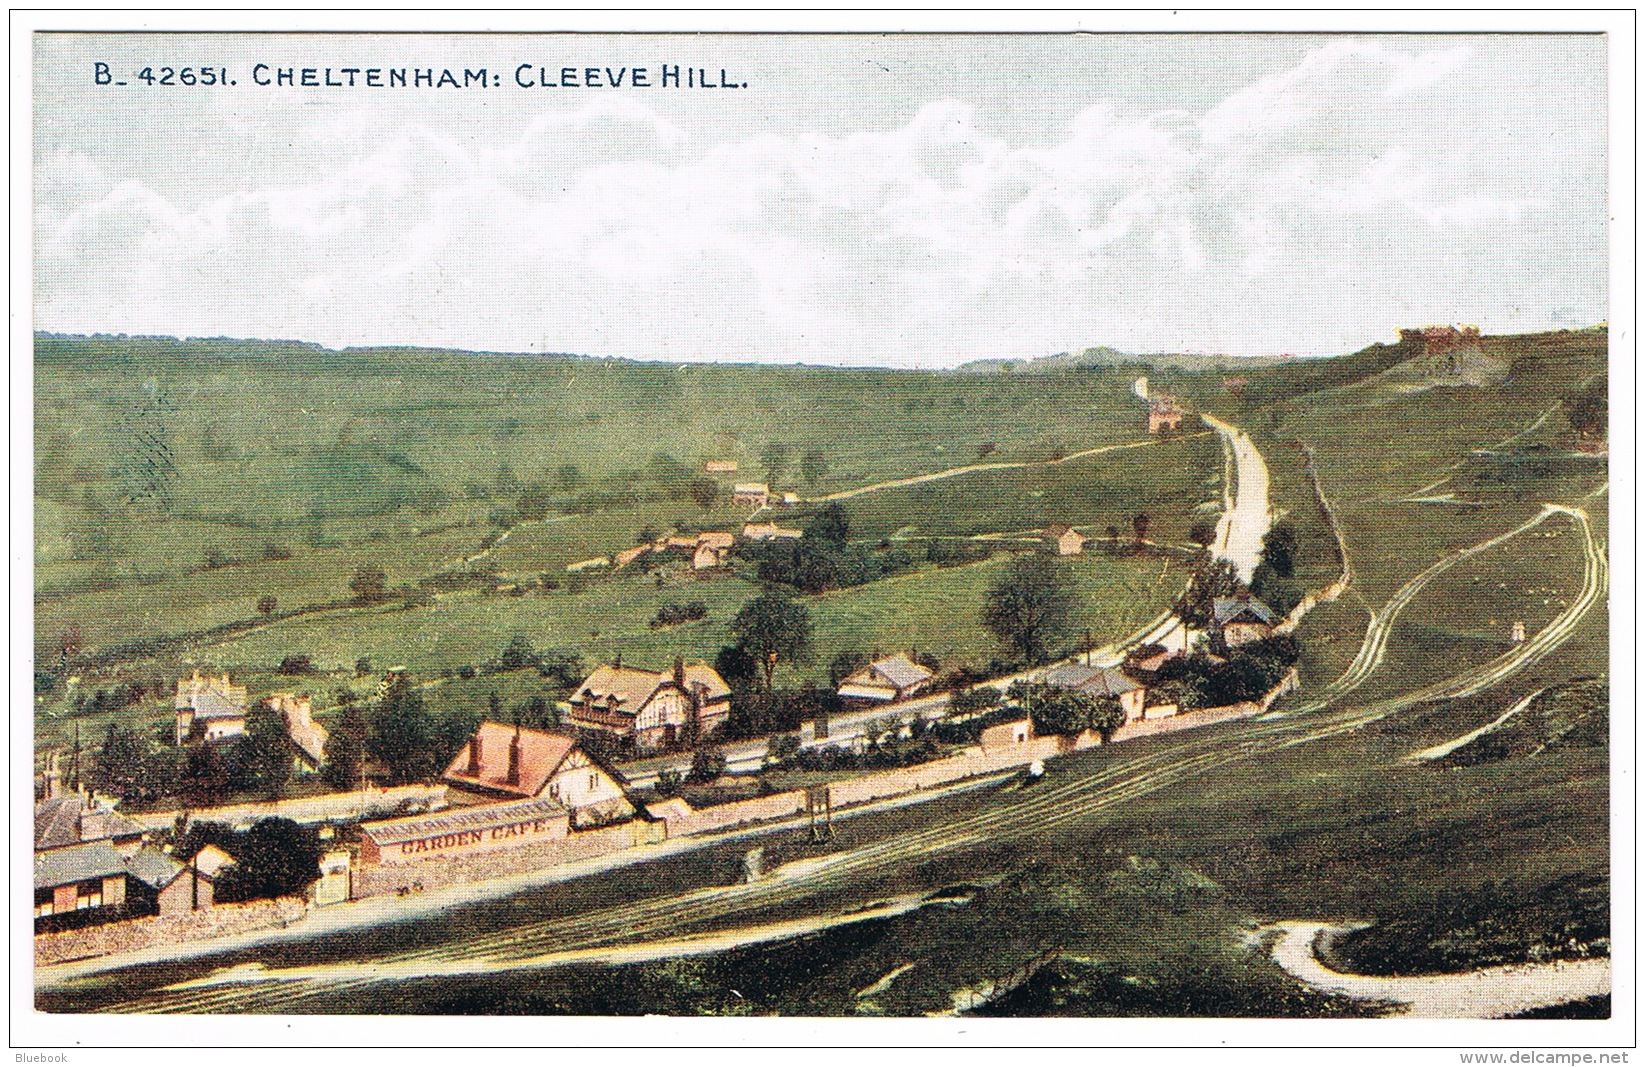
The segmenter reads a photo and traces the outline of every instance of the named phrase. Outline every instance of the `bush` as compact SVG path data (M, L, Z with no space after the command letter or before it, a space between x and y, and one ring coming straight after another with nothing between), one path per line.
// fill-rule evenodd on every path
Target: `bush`
M685 779L687 783L697 784L711 782L725 773L727 759L718 748L706 747L697 749L693 754L692 763Z
M994 549L986 543L968 540L937 540L930 543L927 548L926 559L940 568L952 567L979 562L992 558Z
M950 714L956 716L969 715L999 706L1003 699L1003 694L998 688L990 686L980 686L973 689L958 691L950 697Z
M707 617L707 607L703 601L697 600L683 603L668 603L661 606L649 625L654 629L702 620Z

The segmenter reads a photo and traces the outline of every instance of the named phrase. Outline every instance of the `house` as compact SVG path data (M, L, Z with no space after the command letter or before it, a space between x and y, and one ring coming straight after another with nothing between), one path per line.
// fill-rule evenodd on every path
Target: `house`
M1210 629L1214 641L1219 639L1225 647L1232 648L1264 639L1271 635L1273 626L1278 619L1272 609L1256 597L1245 596L1233 598L1218 598L1214 601Z
M583 747L573 735L484 721L447 767L441 779L448 787L448 799L455 805L493 805L498 801L547 800L567 811L573 824L580 826L616 821L634 813L624 794L622 773ZM554 818L552 810L546 808L533 818Z
M733 488L733 503L737 505L745 505L763 508L768 504L770 496L769 486L765 483L736 483Z
M42 920L72 912L107 910L92 920L108 921L125 916L124 908L128 876L128 857L106 839L36 853L34 859L34 915L36 933L61 924L42 924Z
M633 562L641 556L653 551L654 546L650 543L644 543L615 554L612 558L613 569L620 569Z
M213 905L215 879L151 846L123 849L106 839L36 853L34 868L34 915L36 932L152 915L173 915Z
M874 703L890 703L907 699L928 688L935 677L935 673L904 654L877 659L856 671L844 679L836 692L846 700Z
M106 840L118 849L129 851L141 843L142 827L114 811L114 803L107 800L77 793L45 800L36 805L34 811L34 851L38 853Z
M1116 699L1124 710L1127 722L1143 717L1147 698L1147 687L1117 668L1088 666L1075 663L1058 665L1047 672L1044 679L1047 684L1060 688Z
M191 677L178 681L175 699L177 745L213 741L245 733L248 698L246 687L232 685L227 674L217 677L203 677L196 669Z
M282 716L295 750L294 769L301 773L315 773L324 762L324 752L329 732L313 720L311 698L308 694L276 693L263 700L266 706Z
M704 463L704 472L708 474L735 474L738 470L738 463L733 460L710 460Z
M779 527L775 523L746 523L742 530L742 536L748 539L758 541L777 539L798 539L803 537L803 530Z
M1055 549L1059 556L1067 556L1081 553L1089 539L1065 524L1053 524L1044 529L1043 534Z
M799 498L797 492L786 491L781 494L781 502L784 507L796 507L799 503Z
M653 750L712 735L726 721L730 710L730 688L716 670L704 663L689 664L677 659L672 672L658 672L623 666L620 662L599 667L574 692L567 705L573 725L631 739L638 750Z
M198 865L198 857L186 864L151 846L139 852L129 863L128 900L140 905L137 910L160 916L175 915L214 906L217 874L222 865L213 865L208 859L207 870ZM225 856L220 849L212 850Z
M578 573L610 566L613 562L610 556L599 556L566 565L566 573Z
M1165 430L1175 431L1180 428L1183 415L1172 394L1157 394L1150 401L1148 432L1157 434Z
M698 535L693 552L693 569L698 570L710 569L723 566L735 542L735 535L729 532L705 532Z

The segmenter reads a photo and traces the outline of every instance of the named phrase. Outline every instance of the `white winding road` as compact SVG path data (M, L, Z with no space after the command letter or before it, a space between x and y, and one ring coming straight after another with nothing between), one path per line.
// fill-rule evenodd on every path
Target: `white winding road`
M1609 993L1611 989L1611 961L1607 958L1500 966L1452 974L1387 977L1348 974L1328 969L1314 952L1317 937L1346 931L1353 928L1317 922L1293 922L1274 925L1284 933L1273 949L1273 958L1287 973L1323 992L1400 1006L1408 1016L1424 1018L1500 1018Z

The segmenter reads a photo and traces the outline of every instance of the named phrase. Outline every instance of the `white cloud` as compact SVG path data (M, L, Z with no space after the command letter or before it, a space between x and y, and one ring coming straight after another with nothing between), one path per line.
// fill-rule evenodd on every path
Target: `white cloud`
M37 173L37 319L41 328L294 337L334 344L394 342L605 353L646 358L723 358L926 364L992 355L1030 356L1095 342L1146 350L1325 351L1362 344L1414 321L1464 319L1500 329L1538 325L1538 315L1605 315L1591 265L1550 266L1555 256L1604 257L1603 161L1590 147L1595 114L1564 114L1535 152L1482 149L1468 133L1522 129L1527 70L1491 58L1485 45L1410 50L1374 41L1334 41L1214 102L1138 115L1124 100L1098 100L1031 139L1000 132L987 109L955 96L904 109L901 120L845 131L740 122L683 125L637 95L592 97L578 107L450 124L359 112L286 117L296 165L254 181L226 166L211 192L167 173L122 173L90 143L42 158Z

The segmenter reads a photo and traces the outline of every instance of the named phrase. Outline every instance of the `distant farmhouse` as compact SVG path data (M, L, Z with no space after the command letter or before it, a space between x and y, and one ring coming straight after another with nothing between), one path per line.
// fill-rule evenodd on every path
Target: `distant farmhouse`
M1172 394L1154 394L1150 402L1148 430L1151 434L1157 434L1163 431L1175 431L1180 429L1183 414Z
M737 505L764 507L769 503L770 493L768 483L736 483L733 488L733 503Z
M1264 639L1271 635L1277 617L1273 610L1261 600L1251 596L1233 598L1218 598L1214 601L1210 629L1213 642L1219 641L1228 649Z
M735 474L738 470L738 463L733 460L710 460L704 463L704 472L710 474Z
M625 667L620 662L596 668L573 694L567 704L573 725L629 740L641 751L663 749L691 738L707 738L727 720L730 709L730 688L713 668L704 663L687 664L677 660L671 673Z
M191 677L178 682L175 700L176 719L175 726L176 745L181 745L212 741L245 733L248 698L246 687L231 685L229 675L202 678L196 669Z
M1080 555L1089 539L1068 526L1061 524L1053 524L1044 529L1043 534L1059 556Z
M865 704L898 702L916 695L928 688L936 676L934 672L903 654L899 654L874 660L845 678L838 689L838 695L846 700Z

